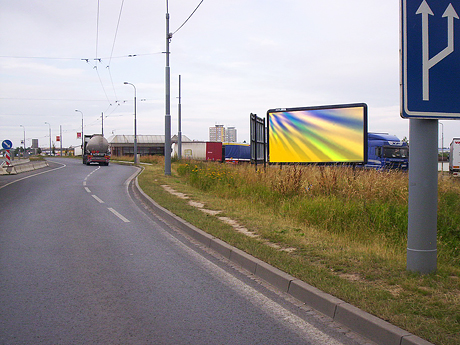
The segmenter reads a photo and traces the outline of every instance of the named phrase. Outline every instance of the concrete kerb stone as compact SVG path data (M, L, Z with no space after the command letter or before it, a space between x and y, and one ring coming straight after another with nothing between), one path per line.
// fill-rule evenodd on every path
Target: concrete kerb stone
M411 334L411 335L408 336L403 338L401 344L402 345L433 345L433 344L427 341L416 336Z
M334 320L337 306L345 302L310 285L300 280L294 280L290 282L288 293L300 301L329 317Z
M361 310L347 303L343 303L338 305L335 313L334 320L352 329L358 333L379 344L396 345L400 345L403 338L411 335L412 334L399 328L383 320Z
M232 246L231 246L225 242L217 238L213 238L210 243L210 248L218 253L227 259L231 259L230 258L232 251Z
M381 345L435 345L368 313L361 310L304 282L299 280L280 270L252 256L237 248L231 246L223 241L212 236L182 219L159 205L139 188L137 176L134 181L134 186L144 201L148 203L161 218L184 232L201 243L227 258L234 263L302 302L355 332Z
M295 278L288 274L260 260L256 259L257 260L257 264L255 272L255 275L261 278L270 284L274 286L282 291L287 293L289 289L290 282L294 280Z
M257 266L257 262L256 262L255 258L243 251L237 248L232 247L230 255L230 260L238 265L252 274L255 274Z

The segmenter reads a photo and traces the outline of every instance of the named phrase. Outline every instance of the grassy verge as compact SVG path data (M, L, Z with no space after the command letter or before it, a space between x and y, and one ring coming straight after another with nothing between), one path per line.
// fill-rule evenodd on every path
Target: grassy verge
M173 162L172 176L164 176L163 161L158 158L149 158L150 164L139 178L140 187L160 204L198 227L318 288L434 343L446 345L460 344L460 234L460 181L448 178L440 179L438 221L438 268L437 273L423 276L407 272L405 268L407 221L407 174L396 172L357 171L336 167L271 167L265 171L254 172L254 167L206 163ZM255 239L242 234L216 217L202 212L165 190L161 185L167 185L189 196L192 200L203 203L207 209L224 211L218 216L225 216L233 219L258 235ZM276 248L267 244L278 244ZM289 248L292 252L279 249Z

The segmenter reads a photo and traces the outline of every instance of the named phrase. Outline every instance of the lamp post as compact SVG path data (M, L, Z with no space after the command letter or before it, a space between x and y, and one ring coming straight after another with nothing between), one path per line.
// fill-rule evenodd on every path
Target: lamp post
M44 123L47 124L48 124L49 128L49 136L50 140L49 147L49 154L51 157L51 125L47 122Z
M182 139L181 120L181 75L179 75L179 95L178 100L179 98L178 111L178 159L181 160L182 158Z
M134 90L134 164L136 165L138 164L137 147L137 126L136 105L137 93L136 88L134 84L128 82L124 82L124 84L133 86Z
M25 156L26 144L26 140L25 127L22 125L19 126L23 128L24 135L24 139L23 144L24 145L23 150L23 159Z
M80 112L82 116L81 136L82 140L82 150L83 148L84 141L83 126L83 113L81 111L77 110L74 111L76 112Z
M171 126L170 103L170 69L169 60L170 50L169 46L172 35L169 31L169 17L168 0L166 3L167 8L166 19L166 56L165 79L165 152L164 150L165 158L165 169L164 171L165 175L171 175Z

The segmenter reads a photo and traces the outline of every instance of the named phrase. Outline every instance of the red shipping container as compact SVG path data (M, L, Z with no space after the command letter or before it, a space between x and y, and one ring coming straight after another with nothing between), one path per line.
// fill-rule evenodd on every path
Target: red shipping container
M222 142L206 142L206 160L215 161L222 161Z

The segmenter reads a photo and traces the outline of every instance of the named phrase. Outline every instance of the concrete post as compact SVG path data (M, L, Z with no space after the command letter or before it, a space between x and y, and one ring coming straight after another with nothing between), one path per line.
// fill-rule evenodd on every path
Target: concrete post
M407 251L407 270L424 274L431 273L437 270L437 211L438 197L437 193L438 189L437 185L438 181L437 161L438 151L437 147L438 139L438 120L410 119L409 143L410 147L409 170L408 236Z

